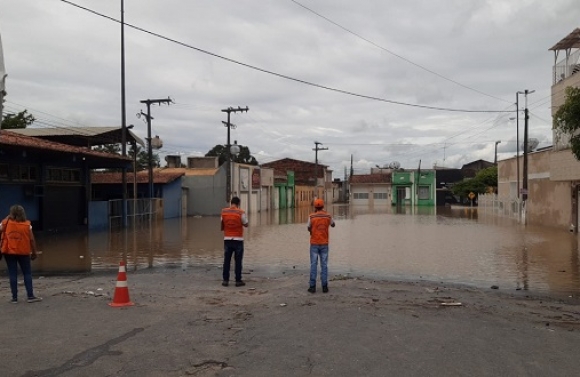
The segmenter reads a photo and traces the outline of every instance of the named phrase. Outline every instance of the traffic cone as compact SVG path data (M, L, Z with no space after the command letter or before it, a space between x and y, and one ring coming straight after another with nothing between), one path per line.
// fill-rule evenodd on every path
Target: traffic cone
M125 261L120 261L119 271L114 294L113 302L109 303L110 306L115 307L131 306L135 304L130 301L127 281L126 272Z

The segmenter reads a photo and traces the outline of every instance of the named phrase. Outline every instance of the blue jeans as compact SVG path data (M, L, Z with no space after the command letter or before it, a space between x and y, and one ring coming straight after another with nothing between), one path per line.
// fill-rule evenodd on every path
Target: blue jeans
M327 286L328 282L328 262L329 248L328 244L310 244L310 276L309 285L313 288L316 284L318 262L318 258L320 257L321 273L321 282L322 286Z
M230 268L232 255L234 256L235 264L235 279L237 282L242 281L242 263L244 251L244 245L243 241L233 240L224 240L224 253L223 276L223 281L229 281L230 275Z
M19 255L3 254L3 258L5 259L8 270L11 291L13 299L17 299L18 293L17 283L18 269L19 264L24 278L24 282L27 293L28 298L34 297L32 283L31 260L29 255Z

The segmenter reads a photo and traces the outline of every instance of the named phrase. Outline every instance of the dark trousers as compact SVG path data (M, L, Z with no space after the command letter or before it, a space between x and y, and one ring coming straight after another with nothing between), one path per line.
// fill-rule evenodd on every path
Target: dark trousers
M3 254L8 270L11 291L13 299L17 299L17 293L18 289L17 286L18 266L19 264L23 275L24 282L28 297L34 297L32 284L31 263L31 259L29 255L19 255Z
M232 255L234 255L235 265L235 281L242 281L242 263L244 251L244 245L243 241L233 240L224 240L224 253L223 276L223 281L229 281L230 275L230 268Z

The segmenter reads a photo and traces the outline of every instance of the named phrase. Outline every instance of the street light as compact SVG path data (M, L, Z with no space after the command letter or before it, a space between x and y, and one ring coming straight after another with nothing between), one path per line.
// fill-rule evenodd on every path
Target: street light
M499 140L495 142L495 152L494 165L497 166L497 145L502 142Z

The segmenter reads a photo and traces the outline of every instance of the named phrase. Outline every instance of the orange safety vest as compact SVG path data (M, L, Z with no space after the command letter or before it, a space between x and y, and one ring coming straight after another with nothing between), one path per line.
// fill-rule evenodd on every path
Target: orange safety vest
M319 211L309 215L310 227L311 233L310 240L310 244L317 245L327 245L329 242L329 227L332 223L332 219L331 215L324 211Z
M244 215L244 211L238 208L229 207L222 209L221 216L223 224L224 230L224 239L231 240L243 240L243 229L242 216Z
M2 241L1 250L3 254L24 255L28 255L32 252L30 232L31 226L30 221L19 222L12 220L4 219L2 222Z

